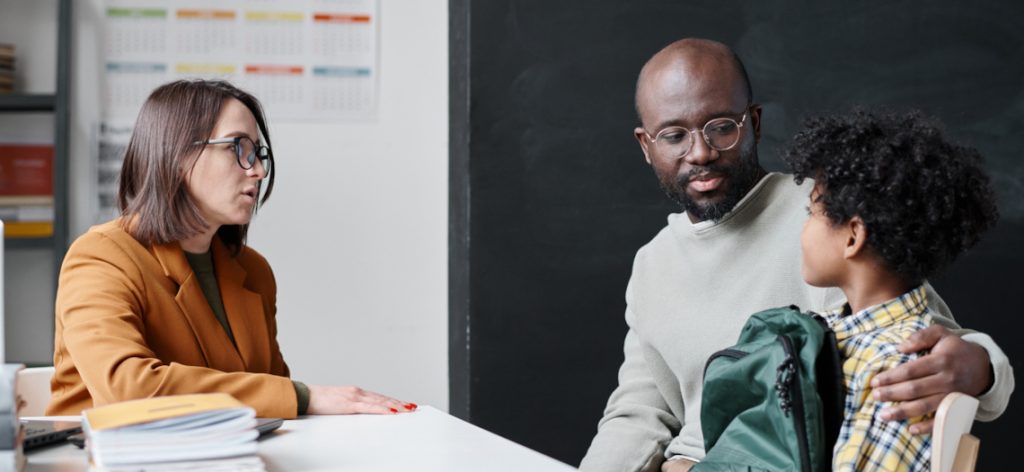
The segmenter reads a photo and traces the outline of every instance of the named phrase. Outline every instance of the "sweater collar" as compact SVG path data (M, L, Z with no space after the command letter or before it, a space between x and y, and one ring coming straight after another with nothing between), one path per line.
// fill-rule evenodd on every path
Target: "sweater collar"
M670 216L670 221L673 219L680 221L695 233L703 233L725 224L736 215L743 213L746 208L752 206L752 203L758 201L759 197L764 193L763 190L770 185L773 181L777 181L786 177L785 175L775 172L771 172L766 174L740 199L735 206L718 221L707 220L694 223L689 218L686 212L677 213Z

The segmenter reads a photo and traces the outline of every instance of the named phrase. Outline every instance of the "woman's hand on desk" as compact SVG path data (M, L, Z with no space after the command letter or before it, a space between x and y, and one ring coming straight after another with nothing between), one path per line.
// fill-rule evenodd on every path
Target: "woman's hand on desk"
M405 403L389 397L354 386L329 386L309 385L309 402L306 414L315 415L346 414L391 414L414 411L418 405L411 403Z

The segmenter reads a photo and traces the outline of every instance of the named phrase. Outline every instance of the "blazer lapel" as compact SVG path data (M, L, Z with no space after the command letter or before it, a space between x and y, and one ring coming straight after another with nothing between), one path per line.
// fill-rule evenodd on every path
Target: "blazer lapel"
M153 246L153 253L164 269L166 275L178 285L178 291L175 296L175 301L191 328L208 366L222 371L243 371L245 366L223 328L216 319L197 279L186 259L183 251L177 243Z
M226 314L230 324L241 359L247 371L254 372L268 372L270 368L269 341L269 334L266 326L262 300L260 295L245 288L246 271L220 240L215 237L212 246L215 270L220 288Z

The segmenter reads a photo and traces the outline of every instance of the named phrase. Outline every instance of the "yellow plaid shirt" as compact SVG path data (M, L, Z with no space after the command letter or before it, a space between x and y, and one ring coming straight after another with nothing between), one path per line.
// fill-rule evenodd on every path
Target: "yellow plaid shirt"
M927 304L925 291L922 285L894 299L851 315L849 304L828 313L824 317L835 332L839 348L843 355L843 367L846 390L845 413L840 435L834 450L833 469L839 471L883 470L888 471L926 471L930 469L931 435L911 435L909 425L926 419L920 418L895 422L885 421L880 418L880 411L893 402L878 402L873 397L870 382L880 372L919 357L923 353L901 354L896 347L915 332L933 324Z

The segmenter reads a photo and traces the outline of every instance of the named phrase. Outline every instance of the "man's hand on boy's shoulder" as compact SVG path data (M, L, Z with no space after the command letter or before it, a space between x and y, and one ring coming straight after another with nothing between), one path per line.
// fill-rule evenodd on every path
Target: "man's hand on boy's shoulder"
M963 340L955 333L940 325L933 325L914 334L899 346L899 350L905 354L931 349L930 353L912 361L890 369L876 376L872 381L873 396L879 401L896 401L900 403L882 411L882 419L892 421L924 416L935 412L945 395L953 391L965 393L977 397L988 391L994 381L988 353L983 347ZM913 434L930 434L933 424L933 418L910 426Z
M664 472L688 472L696 463L684 457L678 457L666 461L662 464L661 471Z

